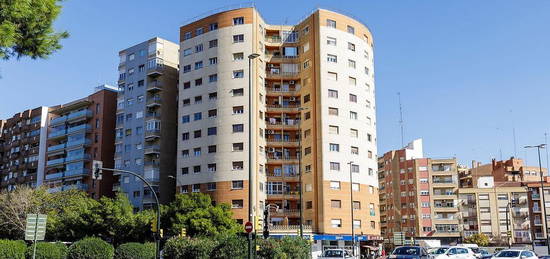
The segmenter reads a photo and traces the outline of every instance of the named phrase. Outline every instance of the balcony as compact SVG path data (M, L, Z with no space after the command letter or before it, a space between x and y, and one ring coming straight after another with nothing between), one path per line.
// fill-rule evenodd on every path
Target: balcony
M298 56L286 56L278 54L268 53L265 55L267 62L277 63L286 62L291 62L295 61L300 57Z
M284 216L293 217L299 217L300 210L298 209L280 209L276 210L270 210L270 215L276 217L286 217Z
M298 157L296 156L279 156L269 155L267 158L267 163L298 163Z
M67 116L60 116L62 117L55 118L50 121L50 126L53 126L62 124L66 122L67 120Z
M147 75L150 76L159 76L163 74L164 67L163 62L163 60L159 58L154 58L156 59L152 59L148 60L148 64Z
M299 72L281 72L274 70L270 70L272 71L266 71L266 78L271 79L299 79Z
M63 190L63 187L61 186L57 187L47 189L47 192L50 193L54 193L59 192Z
M63 172L59 172L59 173L48 174L45 176L45 180L53 180L58 179L63 177Z
M276 88L272 87L266 87L266 92L268 96L274 96L272 95L279 96L287 96L296 95L297 93L300 89L300 87L280 87Z
M48 153L54 153L56 151L64 151L62 150L66 147L66 143L62 143L64 144L60 144L48 147L47 150Z
M91 144L92 143L90 139L86 138L81 139L67 142L66 145L67 148L71 148L79 146L87 146Z
M63 186L63 191L76 189L79 190L84 190L84 191L88 190L88 185L86 184L74 184L72 185L67 185Z
M92 111L88 110L83 110L78 112L70 113L67 117L67 121L74 121L87 118L92 117Z
M145 133L145 139L146 141L150 141L156 139L156 138L160 138L160 134L161 134L160 130L146 130Z
M282 43L282 38L279 36L267 36L266 35L265 40L267 43L278 44Z
M65 158L65 162L70 162L82 160L90 160L91 156L88 154L81 154L77 155L69 156Z
M48 134L48 139L53 140L53 139L57 139L63 137L67 134L67 130L65 129L61 130L58 130L50 132L50 134Z
M285 104L283 105L266 105L267 111L267 112L272 111L291 112L299 112L300 105L296 104Z
M274 225L269 227L269 231L272 233L283 234L297 234L300 229L300 225ZM312 226L310 225L303 225L302 228L305 234L306 233L312 233L313 231Z
M84 131L86 132L90 132L92 128L90 125L87 124L83 124L78 126L68 128L67 131L68 134L76 133Z
M158 145L146 145L144 148L144 153L145 155L160 154L160 146Z
M543 233L535 233L535 239L546 239L546 238Z
M532 211L535 213L541 213L541 208L539 207L534 207L536 206L532 207Z
M47 164L46 165L50 167L50 166L54 166L61 165L65 162L65 158L58 158L60 159L55 159L47 161Z
M147 119L145 120L152 119L160 119L161 115L160 117L160 113L156 112L147 112L145 118Z
M291 190L293 191L284 191L268 192L266 193L269 199L298 199L299 197L299 191L295 190Z
M520 209L514 209L512 210L514 218L515 217L527 217L528 215L528 209L526 208L522 208Z
M299 129L299 122L289 123L276 122L272 122L266 121L266 128L269 130L279 130L284 128L285 129Z
M154 81L149 83L148 82L146 90L152 92L157 92L162 90L163 89L163 85L158 81Z
M91 171L90 169L82 168L80 169L78 169L66 171L64 177L68 178L69 177L85 176L89 175Z
M280 139L274 138L268 138L266 141L268 146L274 146L281 147L279 146L292 147L298 147L299 145L299 139L293 139L295 138L289 139L284 139L278 138Z
M151 97L153 98L148 98L146 103L146 107L151 108L160 106L162 101L160 97Z
M533 200L539 200L540 198L540 194L536 193L535 193L531 194L532 201Z

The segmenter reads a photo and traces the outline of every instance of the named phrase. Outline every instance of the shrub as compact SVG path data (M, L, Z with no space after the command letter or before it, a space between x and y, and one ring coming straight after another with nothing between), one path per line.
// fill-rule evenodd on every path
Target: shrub
M230 234L221 235L216 237L217 241L217 246L213 250L211 254L211 259L238 259L247 257L247 239L242 236L238 236Z
M282 249L279 243L281 241L272 238L267 240L263 239L257 240L260 247L259 251L257 253L258 257L264 259L269 259L273 258L280 259L285 259L287 258Z
M24 241L20 240L15 241L11 240L0 240L0 259L24 259L25 255L26 245Z
M206 259L210 258L213 249L218 243L210 238L196 238L192 239L179 237L173 237L167 241L163 251L163 256L168 259L182 259L187 258Z
M56 243L38 242L36 248L36 259L63 259L67 258L68 250L67 246L65 244L58 242ZM27 246L26 254L26 258L32 258L33 255L34 245Z
M78 241L73 244L69 247L68 259L112 259L114 255L114 250L113 246L106 242L98 238L92 237L93 238L88 237Z
M280 259L295 258L310 258L310 245L308 241L304 239L297 237L285 237L282 239L277 239L259 240L260 249L258 253L259 258L271 259L272 258Z
M144 244L132 242L133 243L126 243L121 245L116 249L115 254L115 258L120 259L155 259L155 243L148 243Z

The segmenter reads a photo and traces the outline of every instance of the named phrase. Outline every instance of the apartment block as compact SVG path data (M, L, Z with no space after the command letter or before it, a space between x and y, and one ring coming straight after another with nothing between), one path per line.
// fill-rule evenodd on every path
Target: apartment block
M0 121L0 190L5 190L10 191L15 189L17 185L26 185L31 187L35 187L41 185L44 176L48 121L48 113L51 108L47 107L40 107L17 113L11 118Z
M248 207L253 206L254 215L261 216L264 207L269 205L271 213L271 231L281 233L296 233L300 224L300 209L303 214L304 232L338 236L340 241L351 240L352 227L361 240L371 240L379 238L380 227L379 222L375 114L373 50L373 38L366 25L348 16L322 9L318 9L295 25L273 25L266 22L255 8L241 8L222 12L198 19L180 28L180 73L179 78L177 180L178 191L182 193L201 192L210 194L216 203L226 203L231 205L236 219L241 222L248 221ZM253 188L252 202L248 198L249 188ZM302 190L304 205L299 201ZM352 207L355 213L352 220L351 213Z
M115 168L132 171L141 175L151 183L161 202L166 203L172 200L175 192L177 117L178 44L156 37L126 49L119 52L120 61L118 69L119 73L118 85L120 90L117 98L116 121ZM125 192L136 209L150 208L155 205L153 194L149 188L138 178L125 174L116 173L113 190Z
M457 194L458 186L458 167L456 159L435 159L423 157L422 139L417 139L402 149L390 151L386 153L378 159L378 171L380 191L381 232L387 242L391 242L395 232L403 232L407 238L413 238L417 240L438 239L444 244L457 242L460 237L458 210L458 198Z
M538 182L534 182L522 183L527 188L528 192L528 205L531 222L532 236L534 239L536 244L541 245L545 244L548 236L550 224L550 177L545 176L542 185L540 179ZM546 220L542 220L544 219L542 208L544 207L545 209ZM541 186L544 185L544 192L542 192ZM544 193L544 202L542 195L540 195ZM546 206L543 206L544 203Z
M491 163L487 164L482 164L472 160L472 168L461 172L460 177L460 187L473 187L478 186L478 179L488 176L492 176L495 182L517 181L528 182L540 181L540 170L538 166L529 166L525 165L523 159L512 157L510 159L498 161L496 159L492 159ZM543 175L547 175L548 172L546 168L543 168Z
M531 244L532 238L527 187L523 186L518 182L494 182L493 176L487 176L478 178L478 186L470 188L459 188L459 200L463 233L463 237L467 237L473 234L482 233L490 237L492 243L503 245L509 244ZM541 225L540 217L533 222L537 226ZM512 234L508 238L508 230Z
M91 175L92 160L103 161L103 167L113 168L114 163L114 137L116 102L118 89L112 86L104 85L96 88L94 93L86 97L53 108L50 112L49 131L47 139L46 162L46 168L43 181L49 192L56 192L65 190L76 189L85 191L93 198L97 199L102 196L112 196L112 172L104 172L101 180L93 181Z

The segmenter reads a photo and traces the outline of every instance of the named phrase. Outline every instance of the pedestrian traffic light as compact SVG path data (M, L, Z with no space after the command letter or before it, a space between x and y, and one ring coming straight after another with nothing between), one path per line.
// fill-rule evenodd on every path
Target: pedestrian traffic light
M264 210L264 218L263 223L264 221L263 234L263 235L266 240L269 236L269 221L270 223L269 216L269 206L265 206L267 207Z
M101 161L94 160L92 163L92 179L95 180L101 180L102 178L102 171L101 169L103 165Z
M151 222L151 231L153 232L157 232L157 220L155 216Z

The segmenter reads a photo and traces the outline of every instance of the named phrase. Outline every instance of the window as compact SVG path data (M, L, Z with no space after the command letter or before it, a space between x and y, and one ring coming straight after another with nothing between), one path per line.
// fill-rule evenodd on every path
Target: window
M192 33L190 32L186 32L184 35L184 40L187 40L192 38Z
M338 91L336 90L329 89L328 92L328 97L331 98L338 98Z
M329 149L330 151L339 152L339 144L331 143L329 145Z
M209 83L217 82L218 81L218 77L217 74L211 74L213 75L209 75Z
M369 69L370 68L366 67L363 69L365 70L365 74L368 75L369 75Z
M326 25L327 27L336 28L336 22L335 20L327 19L326 21Z
M196 31L196 36L200 35L204 33L204 28L197 28Z
M356 155L360 154L359 153L359 148L357 147L351 146L351 154Z
M306 112L304 118L305 116L305 120L307 120L311 118L311 112Z
M312 209L312 203L313 205L312 201L306 201L306 209Z
M233 18L233 25L240 25L244 24L244 17L235 17L237 18Z
M200 112L196 113L194 113L194 121L197 121L202 119L202 113Z
M191 70L191 65L184 65L183 70L184 73L190 72Z
M207 167L208 172L216 172L217 168L215 163L211 164L208 164Z
M233 35L233 43L237 43L244 42L244 34L241 34L237 35Z
M191 83L189 80L188 82L184 82L183 84L183 88L185 89L189 89L191 87Z
M211 92L213 93L209 93L209 100L217 100L217 92Z
M350 119L357 120L358 118L358 116L356 112L350 111Z
M352 51L355 51L355 44L348 42L348 49Z
M212 57L214 58L209 58L209 65L213 65L217 64L217 57Z
M420 193L421 196L428 196L429 195L429 191L423 190L421 190Z
M190 117L189 115L185 115L183 116L182 117L182 123L189 123L190 121Z
M360 184L358 183L352 183L352 190L355 191L360 191Z
M329 114L330 115L338 116L338 108L330 107L328 108Z
M331 208L341 208L341 200L331 200Z
M339 128L338 126L330 125L329 126L329 134L339 134Z
M244 90L243 88L239 88L237 89L233 89L232 92L233 96L243 96L244 94Z
M357 96L353 94L349 94L349 101L355 103L357 103Z
M340 171L340 163L336 162L330 162L330 170L333 171Z
M202 96L195 96L194 98L194 102L195 104L199 104L202 103Z
M181 174L184 175L188 174L189 172L189 168L187 167L183 168L181 168Z
M336 55L328 54L327 55L327 62L336 63L337 63L337 57Z
M242 52L238 52L240 53L233 53L233 60L235 61L239 61L244 59L244 53Z
M188 48L183 50L183 55L186 56L191 55L193 52L191 48Z
M233 112L234 116L236 114L243 114L244 112L244 106L234 106L233 108Z
M232 164L232 169L235 170L243 170L244 168L244 162L242 161L233 161Z
M201 69L203 66L203 62L201 61L197 61L199 62L195 62L194 67L195 70Z
M234 124L232 125L233 133L241 132L244 132L244 124Z
M212 40L210 40L209 43L209 48L213 48L218 46L218 40L216 39Z
M181 154L183 158L188 158L189 156L189 150L182 150Z
M211 145L209 146L208 147L208 153L216 153L217 149L217 146L215 145Z
M356 78L352 77L348 77L350 78L348 79L349 85L351 85L355 86L357 81Z
M241 199L239 200L232 200L232 208L243 208L243 200Z
M207 129L207 134L208 136L217 135L217 127L211 127Z
M204 51L203 50L203 44L199 44L195 46L195 51L196 53Z
M303 67L305 69L307 68L310 67L310 60L309 59L305 61L304 60Z
M182 141L184 141L189 140L189 136L190 136L189 132L185 132L187 133L182 133Z
M348 25L347 28L347 32L351 34L354 34L355 32L354 27Z
M232 149L233 152L242 152L244 149L244 143L240 142L241 143L233 143L232 146L233 146Z
M202 130L195 130L194 133L194 138L200 138L202 135Z
M327 37L327 45L329 45L336 46L337 44L337 42L336 38L332 37Z
M233 78L243 78L244 76L244 70L234 70L233 73Z
M428 202L422 202L421 205L422 208L429 208L430 207L430 203Z
M371 134L367 134L367 139L370 143L372 140L372 135Z
M218 28L218 23L211 23L213 24L209 24L209 31L217 30Z
M216 190L216 183L214 182L210 183L207 183L207 191L212 191Z
M243 181L241 180L239 181L232 181L232 189L243 189Z
M351 172L354 173L358 173L360 172L359 167L359 165L353 164L351 166Z
M331 226L334 228L341 228L342 226L341 219L331 219Z
M201 169L201 166L199 165L195 166L193 166L193 172L196 174L200 173Z
M310 95L308 94L306 95L305 95L303 99L304 101L302 102L306 103L310 101Z
M209 118L213 118L217 117L217 109L212 109L214 110L209 110L208 112L208 116Z
M327 78L330 80L337 81L338 75L337 77L337 73L333 72L327 72L328 74L327 73Z

